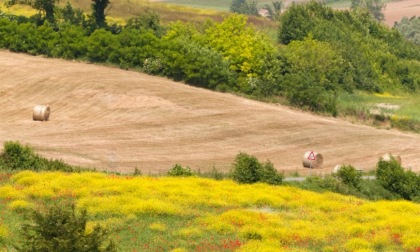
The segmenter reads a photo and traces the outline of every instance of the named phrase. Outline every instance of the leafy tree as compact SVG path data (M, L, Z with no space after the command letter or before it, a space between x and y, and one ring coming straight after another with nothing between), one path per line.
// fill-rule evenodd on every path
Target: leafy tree
M349 165L348 165L341 166L336 175L343 183L347 185L360 190L361 186L362 178L362 174L353 167L354 166Z
M307 34L313 29L314 25L312 18L306 9L305 5L293 3L289 8L287 12L280 16L280 28L278 36L280 42L284 44L288 44L294 40L301 40L307 36Z
M60 41L59 46L54 47L52 50L52 56L67 59L73 59L82 58L86 56L87 47L86 46L86 42L87 38L86 31L83 27L79 26L65 25L61 25L57 35L60 37L59 43Z
M11 6L18 4L28 5L33 8L37 10L43 15L44 15L46 20L47 20L51 23L55 23L54 17L54 13L55 3L59 1L57 0L10 0L6 2L6 5L10 7Z
M242 183L249 184L259 182L265 182L265 183L277 185L282 183L283 175L278 173L278 171L274 168L273 164L269 161L265 163L260 163L257 158L251 155L244 153L240 153L236 156L231 173L232 178L237 182Z
M163 34L164 29L163 28L160 21L160 15L155 11L149 8L147 8L140 14L136 17L135 18L131 18L127 21L126 28L135 29L149 29L153 31L154 31L155 35L159 37L161 37Z
M229 63L218 51L203 45L191 39L176 38L178 39L168 41L164 40L162 51L164 53L157 53L162 62L164 74L177 80L184 80L188 83L198 86L214 89L216 89L220 86L232 86L235 78L234 72L229 69Z
M62 19L62 21L68 24L79 26L86 26L86 22L85 17L82 10L80 9L74 9L68 1L66 5L66 6L62 8L58 8L57 15L59 19Z
M267 10L269 14L269 18L272 20L280 20L281 13L283 6L283 1L273 1L272 3L272 7L266 3L265 8Z
M257 2L256 1L248 2L245 0L233 0L230 6L230 11L234 13L238 13L241 14L258 16L259 15L258 12Z
M77 215L75 205L65 206L55 204L48 208L46 213L39 212L34 210L32 211L28 222L22 225L22 234L23 238L20 245L15 247L18 251L27 252L41 252L45 251L54 252L68 252L72 251L85 252L108 252L117 251L115 244L111 241L107 241L108 232L102 227L98 225L94 227L93 231L89 233L86 232L87 214L86 210L82 210L79 216Z
M180 177L185 177L192 176L193 174L193 173L189 167L184 167L179 164L175 164L167 173L169 176Z
M206 29L204 36L205 36L205 43L209 46L222 54L230 63L230 68L239 74L239 76L246 79L250 77L256 77L264 64L263 59L269 54L275 52L274 47L269 39L259 32L252 26L247 26L247 16L236 14L232 14L221 23L213 25Z
M100 28L104 28L107 26L106 19L106 15L105 11L109 4L110 4L110 0L92 0L92 5L91 3L92 11L92 17L95 23L96 27Z
M409 170L404 170L400 163L396 159L392 157L390 161L386 161L382 159L378 161L376 172L376 177L383 187L395 194L407 200L412 200L419 196L420 196L420 176Z
M396 28L407 40L412 41L415 45L420 45L420 16L418 17L414 16L410 18L404 17L403 17L401 21L394 24L394 28Z
M143 67L143 64L146 59L154 57L158 54L158 49L161 43L158 37L150 30L142 30L126 28L116 36L120 46L117 49L117 53L118 55L114 62L119 64L123 68L129 68L138 66Z
M355 10L360 9L364 9L368 10L371 15L378 21L382 21L384 18L383 10L385 9L386 5L380 0L352 0L351 3L351 9Z
M117 39L117 37L110 32L103 29L98 29L93 32L86 41L87 43L87 50L86 55L90 61L95 62L108 62L106 61L112 62L115 56L117 56L117 52L119 47L119 42Z

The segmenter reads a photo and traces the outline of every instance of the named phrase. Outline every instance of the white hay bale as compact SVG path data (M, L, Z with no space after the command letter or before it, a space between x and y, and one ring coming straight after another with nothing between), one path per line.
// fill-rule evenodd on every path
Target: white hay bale
M309 168L322 168L323 160L322 154L311 151L307 151L303 156L302 162L304 167Z
M33 120L36 121L48 121L50 113L50 108L47 104L47 106L43 105L37 105L34 107L33 114Z
M384 161L390 162L388 161L390 161L392 157L393 157L400 165L402 161L400 156L398 155L394 155L390 153L386 153L380 158Z

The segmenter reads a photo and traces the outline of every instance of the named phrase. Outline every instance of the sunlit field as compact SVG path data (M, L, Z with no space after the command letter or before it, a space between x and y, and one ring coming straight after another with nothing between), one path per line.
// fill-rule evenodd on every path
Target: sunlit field
M420 251L420 205L404 201L386 201L372 202L332 193L319 194L287 186L270 186L265 184L241 185L229 180L219 181L193 177L186 178L117 176L100 173L74 173L48 172L38 173L25 171L12 175L3 173L1 177L0 196L2 217L0 221L0 243L6 252L19 238L18 231L25 209L33 208L41 210L53 202L64 204L75 202L78 209L86 208L91 219L88 225L88 229L98 223L111 230L111 238L116 241L121 251L306 251Z
M367 120L374 120L373 124L379 125L383 124L387 127L394 127L403 130L418 132L420 132L419 124L420 120L420 101L418 93L412 94L406 94L394 95L387 93L377 94L356 93L352 94L343 94L339 96L338 103L339 114L344 115L349 115L356 119L364 121Z

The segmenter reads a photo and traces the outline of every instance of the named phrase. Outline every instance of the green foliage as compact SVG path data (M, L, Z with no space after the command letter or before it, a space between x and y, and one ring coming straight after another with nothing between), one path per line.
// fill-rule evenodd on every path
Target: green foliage
M304 182L300 185L298 185L300 188L309 190L317 192L324 192L329 191L346 195L358 195L359 193L356 189L345 184L340 180L333 176L329 175L328 175L324 177L316 176L311 176L306 178Z
M305 38L314 27L314 22L308 10L307 12L307 5L293 3L284 14L280 16L280 28L278 36L280 42L284 44L288 44L294 40L301 40Z
M110 3L110 1L108 0L92 0L91 9L92 7L92 14L91 18L93 19L95 27L98 28L105 28L107 25L106 20L106 16L105 11L108 6Z
M235 161L233 165L233 169L231 173L233 179L238 182L241 183L248 183L248 184L257 182L261 179L260 176L262 168L261 164L256 157L249 155L245 153L240 153L236 156Z
M23 146L18 142L4 142L4 152L2 158L4 165L8 168L12 170L28 169L32 169L39 170L39 165L37 162L37 158L33 151L31 147L27 146Z
M184 167L179 164L175 164L167 173L169 176L173 176L180 177L178 176L185 177L192 176L193 174L193 173L189 167Z
M98 29L93 32L86 41L87 44L86 49L87 47L86 55L89 60L93 62L104 62L111 61L115 55L119 47L119 42L116 36L111 35L112 33L103 29Z
M262 164L262 169L260 177L260 182L262 182L273 185L278 185L282 184L282 183L284 176L277 171L274 166L270 161L265 162L267 163Z
M152 31L143 29L142 30L127 28L122 31L122 32L115 36L116 38L115 44L119 46L115 48L115 53L112 58L112 62L117 64L121 67L126 69L128 68L141 67L147 67L144 64L145 60L151 58L155 57L158 53L158 48L160 44L160 41ZM151 71L149 72L147 68L144 70L149 73L155 73ZM159 71L155 72L159 74Z
M394 28L396 28L407 40L411 41L415 44L420 46L420 16L418 17L414 16L410 18L406 17L403 17L401 21L394 24Z
M247 2L249 1L243 0L233 0L230 6L230 11L232 12L241 14L258 16L259 15L258 12L257 2L255 1Z
M280 19L281 14L283 7L283 1L273 1L271 6L267 4L263 7L268 11L269 16L267 17L270 18L272 20L276 20L276 21Z
M61 21L68 24L78 26L86 26L86 20L82 10L78 9L74 9L71 4L67 2L66 6L62 8L58 8L56 13L56 18Z
M135 167L133 174L133 176L141 176L142 175L142 171L137 167Z
M86 210L82 210L79 216L77 215L74 203L69 206L62 206L55 204L48 208L46 213L39 211L32 210L28 222L22 225L22 230L21 234L23 238L19 246L17 246L17 251L28 252L40 252L44 251L55 252L69 252L73 251L84 252L108 252L117 251L115 244L111 241L107 241L108 235L108 231L99 225L95 226L92 232L87 233L86 228L87 218L87 214Z
M18 142L9 141L4 143L4 151L0 157L0 169L9 170L30 170L39 171L46 170L50 171L55 170L70 172L78 172L86 169L78 167L71 166L59 160L49 160L38 155L34 153L33 149L29 146L23 146Z
M54 57L68 59L75 59L82 58L86 57L87 48L86 43L87 38L86 35L86 30L79 26L66 25L62 25L58 31L58 35L60 38L60 42L57 46L52 49L52 56Z
M162 49L163 53L158 53L160 61L162 65L162 72L165 76L169 76L176 80L184 80L188 83L198 86L215 89L220 85L225 85L229 86L233 85L233 81L235 76L234 72L230 70L228 61L224 60L220 53L208 47L202 45L190 39L177 38L166 43L163 44Z
M386 5L380 0L351 0L351 8L354 9L366 9L376 20L380 21L384 20L384 15L382 11L385 9Z
M54 15L55 3L59 1L57 0L8 0L5 4L9 7L17 4L21 4L28 5L33 8L37 10L41 13L43 13L43 18L40 19L42 20L46 20L51 23L55 23Z
M231 173L231 177L236 181L240 183L249 184L258 182L262 182L270 184L277 185L282 183L283 175L278 173L278 172L270 161L268 161L265 163L260 163L257 158L251 155L244 153L240 153L236 156Z
M302 73L294 73L285 75L283 84L285 88L285 95L289 100L291 104L299 107L306 108L313 111L321 111L329 113L334 116L337 115L336 104L336 94L333 90L329 91L325 90L321 85L317 85L316 81L313 76Z
M368 11L359 9L352 11L335 11L324 5L314 1L304 5L293 5L280 17L281 25L279 31L279 41L285 44L298 40L304 40L308 38L324 43L329 43L328 47L334 52L339 63L338 71L334 71L325 79L337 81L344 90L351 92L355 89L378 92L400 90L412 92L419 89L420 77L412 66L416 62L420 61L420 50L414 45L404 40L400 34L394 30L390 30L372 18ZM310 56L307 61L312 62ZM289 71L295 74L297 72Z
M175 22L166 28L161 25L159 14L148 9L128 21L125 27L114 25L99 29L92 15L87 21L82 11L73 9L69 4L57 11L55 23L45 22L40 23L33 19L4 15L0 16L0 47L17 52L24 52L35 55L111 63L126 69L134 68L141 69L147 73L165 76L197 86L223 91L230 91L265 100L274 99L288 99L287 103L309 110L337 115L337 96L341 93L349 93L359 90L374 92L392 91L415 92L420 88L420 51L416 45L408 42L395 30L390 30L374 20L366 10L348 11L335 11L321 3L312 2L304 5L293 4L280 18L279 41L288 46L276 46L269 38L252 26L247 25L248 19L245 15L231 14L219 23L209 21L199 24ZM281 2L274 2L277 8L281 8ZM406 123L403 119L392 124Z
M244 78L255 77L260 73L263 66L265 57L269 54L274 53L274 47L268 38L251 26L247 26L247 16L236 14L231 14L223 22L211 26L207 28L204 35L205 43L213 49L221 53L225 59L230 62L230 69L238 73L240 77ZM242 87L245 89L248 87Z
M362 175L361 172L357 171L353 166L349 165L344 165L340 167L340 168L337 172L336 176L345 184L349 186L357 189L360 190L361 186Z
M149 8L148 8L141 12L137 17L136 17L128 19L126 26L126 28L137 29L139 30L144 29L148 29L152 30L155 34L156 36L160 37L163 35L164 29L160 21L160 15L155 11Z
M376 173L376 177L383 187L393 193L407 200L412 200L417 198L420 194L420 176L409 170L405 170L393 156L390 161L386 161L382 159L380 159L377 165Z
M213 166L213 168L210 175L212 176L210 177L216 180L222 180L224 178L224 174L217 169Z

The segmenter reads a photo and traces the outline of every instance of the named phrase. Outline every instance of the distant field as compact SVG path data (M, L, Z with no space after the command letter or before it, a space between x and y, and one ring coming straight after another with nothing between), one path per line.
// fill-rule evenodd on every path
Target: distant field
M358 111L352 115L361 120L367 121L376 117L376 121L371 122L376 126L388 128L391 127L391 124L395 127L405 130L419 131L420 113L420 100L417 93L415 94L392 95L387 93L383 94L375 94L358 93L354 94L346 94L339 97L338 102L339 114L344 114Z

